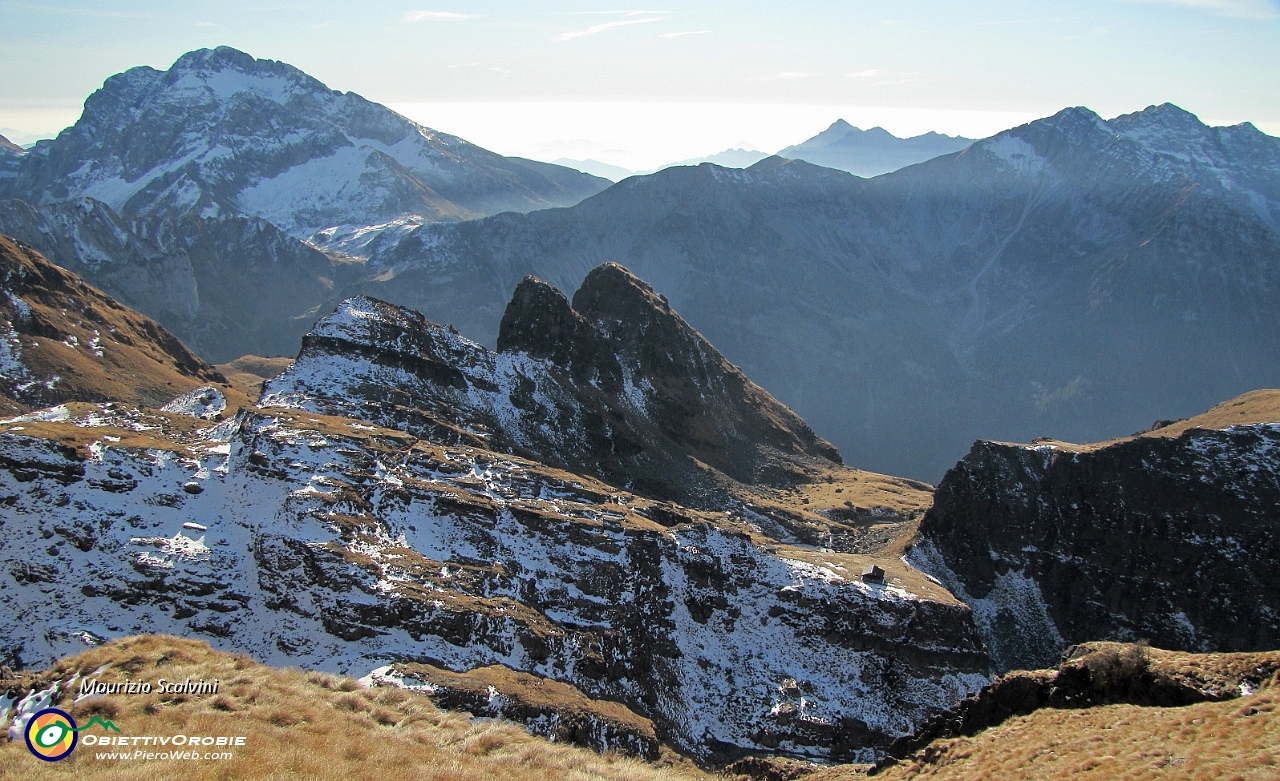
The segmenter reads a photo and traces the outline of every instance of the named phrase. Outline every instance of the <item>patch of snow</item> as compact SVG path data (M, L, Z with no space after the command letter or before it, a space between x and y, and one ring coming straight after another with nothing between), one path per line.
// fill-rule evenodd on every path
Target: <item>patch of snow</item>
M225 410L227 405L224 395L217 389L211 386L202 386L179 396L163 405L160 409L166 412L204 419L211 419Z

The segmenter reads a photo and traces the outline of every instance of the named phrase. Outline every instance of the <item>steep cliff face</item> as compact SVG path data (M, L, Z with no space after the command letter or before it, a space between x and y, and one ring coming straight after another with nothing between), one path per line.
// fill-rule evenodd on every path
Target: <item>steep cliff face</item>
M725 761L750 752L869 760L892 739L986 683L986 660L966 607L898 562L886 562L888 585L864 584L856 576L867 558L778 545L735 516L699 513L653 502L513 456L466 446L444 446L357 420L267 408L221 424L118 407L73 405L8 420L0 431L0 492L4 505L0 558L0 627L7 663L38 664L102 638L144 631L199 636L266 661L361 673L397 662L422 662L458 672L496 664L574 685L590 698L620 701L652 722L659 738L708 761Z
M1266 650L1280 645L1280 572L1273 564L1280 555L1280 423L1239 423L1223 429L1204 429L1180 425L1168 436L1148 435L1095 446L1077 446L1056 442L1022 445L981 442L944 478L920 527L921 540L910 559L938 577L971 606L997 668L1037 668L1051 665L1066 645L1091 639L1146 640L1161 648L1196 651ZM1209 415L1227 414L1233 406L1230 401Z
M792 485L806 479L806 464L839 465L839 455L797 416L749 380L688 325L650 287L616 264L606 264L590 273L570 304L559 291L531 277L519 285L503 319L495 353L411 311L369 298L348 299L334 314L317 323L292 367L267 385L262 402L359 417L420 432L457 428L498 450L510 449L650 495L707 507L722 501L725 479L750 484Z
M86 196L36 207L20 200L0 201L0 227L62 267L81 276L121 302L155 317L196 352L214 361L228 361L246 353L240 347L252 343L263 355L295 354L299 340L319 313L335 306L341 297L333 291L363 273L362 264L326 255L259 218L234 215L206 218L193 215L159 221L124 217L104 203Z

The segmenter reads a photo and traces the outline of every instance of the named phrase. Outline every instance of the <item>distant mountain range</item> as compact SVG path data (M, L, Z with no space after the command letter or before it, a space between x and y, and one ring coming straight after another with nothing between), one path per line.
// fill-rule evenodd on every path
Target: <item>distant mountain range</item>
M854 464L933 481L978 437L1024 441L1047 434L1074 441L1096 441L1142 428L1155 418L1207 408L1219 399L1280 382L1280 310L1273 305L1280 280L1280 141L1246 125L1212 129L1176 106L1164 105L1108 121L1077 107L972 144L965 150L869 180L802 162L771 158L743 171L702 165L627 180L574 207L417 229L370 261L394 277L360 283L359 289L421 310L489 343L496 335L502 291L530 272L564 288L574 288L593 264L617 259L650 281L732 360L805 418Z
M652 282L725 356L803 416L853 464L934 481L979 437L1025 441L1044 434L1080 441L1101 440L1280 380L1276 290L1280 288L1280 142L1248 125L1214 129L1170 104L1105 121L1085 108L1070 109L872 180L776 156L744 170L702 164L609 183L559 167L504 158L419 126L354 95L335 93L291 67L220 48L186 55L165 73L142 67L109 79L75 127L25 153L0 148L0 227L164 324L207 360L223 362L247 353L292 355L312 323L350 295L363 293L413 308L493 346L508 293L529 273L567 290L577 288L591 267L616 260ZM889 136L836 124L819 136L827 148ZM472 221L462 219L491 209L518 209Z
M963 149L973 143L973 139L948 136L932 132L909 138L899 138L880 127L864 130L851 126L841 118L821 133L799 144L787 147L776 154L780 157L803 160L822 166L850 172L863 177L876 176ZM670 167L711 163L729 168L746 168L771 155L753 149L733 148L714 154L673 162L651 171L637 171L594 160L557 159L555 163L609 179L615 182L633 175L651 173Z

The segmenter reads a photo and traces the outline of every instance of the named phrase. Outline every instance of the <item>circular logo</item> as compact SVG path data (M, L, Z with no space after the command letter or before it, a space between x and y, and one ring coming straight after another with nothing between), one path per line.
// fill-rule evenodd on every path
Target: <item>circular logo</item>
M59 709L50 708L36 712L27 723L24 734L27 746L33 755L45 761L58 761L70 755L75 747L78 739L75 722L70 715Z

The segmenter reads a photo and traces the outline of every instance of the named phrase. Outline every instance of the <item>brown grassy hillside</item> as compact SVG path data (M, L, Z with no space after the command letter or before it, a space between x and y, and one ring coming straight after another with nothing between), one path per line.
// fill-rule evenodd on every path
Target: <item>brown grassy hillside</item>
M354 680L321 673L277 669L256 664L246 656L215 652L202 642L163 636L137 636L115 641L63 660L26 682L41 686L111 665L96 677L102 681L220 679L219 693L202 695L116 694L72 707L69 697L59 704L84 726L94 715L114 722L125 736L186 734L246 736L246 746L230 749L231 759L193 761L99 759L95 754L106 750L81 744L66 760L50 763L36 760L21 742L0 743L0 778L168 779L315 779L389 781L464 781L505 778L539 781L607 779L638 781L711 778L688 766L662 767L551 743L503 721L472 721L460 714L438 711L424 695L386 687L364 689ZM94 726L80 734L113 735Z
M226 394L231 408L251 401L228 385L226 379L155 321L124 306L71 273L45 260L39 253L0 234L0 326L8 343L6 348L24 368L0 379L0 415L71 401L121 401L154 407L201 385L215 385Z

